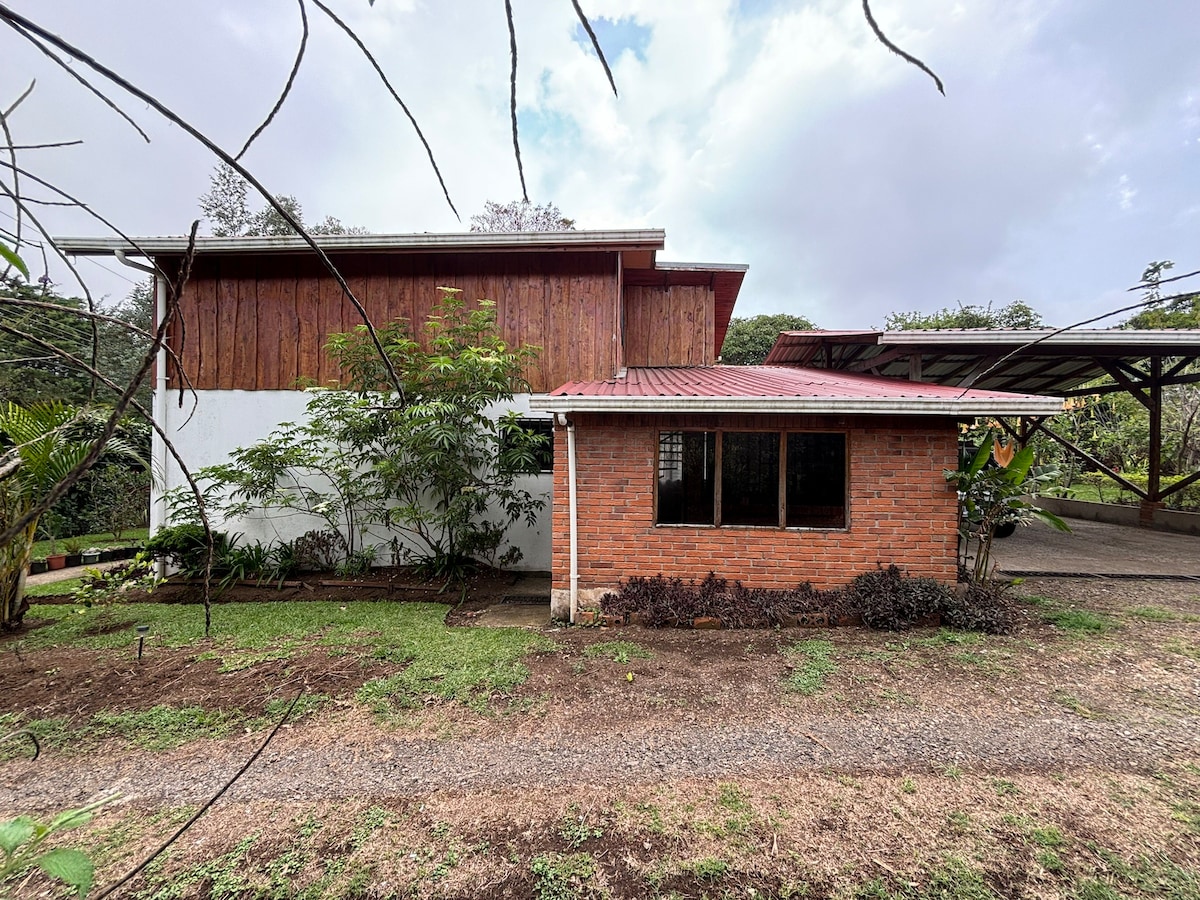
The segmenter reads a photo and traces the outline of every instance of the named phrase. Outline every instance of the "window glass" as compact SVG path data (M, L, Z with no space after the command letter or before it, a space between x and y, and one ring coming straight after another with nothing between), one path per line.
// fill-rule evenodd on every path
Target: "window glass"
M664 524L713 524L715 488L715 432L660 432L658 484L658 522Z
M787 438L786 507L786 525L795 527L844 528L846 521L845 508L846 480L845 436L841 434L809 433L788 433Z
M780 437L778 432L729 432L723 434L722 452L721 525L780 525L779 494Z

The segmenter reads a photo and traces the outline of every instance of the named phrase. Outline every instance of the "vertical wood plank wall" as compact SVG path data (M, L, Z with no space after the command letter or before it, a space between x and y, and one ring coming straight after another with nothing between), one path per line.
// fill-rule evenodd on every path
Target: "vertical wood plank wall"
M626 284L624 291L626 334L625 339L625 365L630 366L686 366L709 365L714 364L714 294L709 285L642 285Z
M483 297L495 301L501 332L508 342L542 346L539 367L527 374L534 392L547 392L567 381L611 378L617 371L620 306L615 253L556 253L410 254L360 254L335 257L335 261L376 325L402 316L420 325L439 298L438 286L458 287L469 302ZM305 255L201 257L195 263L182 306L182 325L173 326L170 339L196 389L292 389L300 378L327 384L338 376L322 348L329 334L349 330L361 322L358 313L319 264ZM694 299L685 304L693 318L704 303ZM687 343L686 331L679 331L671 346ZM171 366L170 383L176 387L180 376ZM661 305L653 315L675 314Z

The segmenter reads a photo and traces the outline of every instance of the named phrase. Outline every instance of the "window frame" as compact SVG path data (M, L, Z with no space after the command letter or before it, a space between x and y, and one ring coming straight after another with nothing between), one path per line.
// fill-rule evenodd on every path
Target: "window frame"
M755 429L750 427L710 428L686 427L658 428L655 433L654 475L653 488L654 528L690 528L843 532L850 531L850 501L851 443L849 430L836 428L815 428ZM841 435L843 443L843 497L842 501L843 523L839 526L787 525L787 436L792 434L826 434ZM726 433L776 434L778 438L777 525L755 525L727 524L723 522L722 509L724 450L724 437ZM672 523L659 522L662 435L672 432L712 433L715 437L715 447L713 491L713 518L712 522Z

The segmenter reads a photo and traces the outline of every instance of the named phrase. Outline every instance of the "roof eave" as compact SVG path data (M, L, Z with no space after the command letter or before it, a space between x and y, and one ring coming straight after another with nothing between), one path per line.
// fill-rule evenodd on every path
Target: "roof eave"
M623 413L723 412L752 414L865 415L905 415L970 417L991 415L1004 416L1046 416L1062 412L1062 400L1049 397L975 398L951 399L929 398L891 398L869 399L773 397L656 397L535 395L529 402L532 410L568 413L574 412Z
M665 242L665 232L660 229L634 230L492 233L329 235L315 236L316 244L328 252L349 252L489 250L661 250ZM61 237L54 240L61 251L71 255L109 255L118 251L141 256L178 256L186 252L189 243L187 237ZM196 239L197 254L294 253L308 251L309 245L299 237L293 236L207 237Z

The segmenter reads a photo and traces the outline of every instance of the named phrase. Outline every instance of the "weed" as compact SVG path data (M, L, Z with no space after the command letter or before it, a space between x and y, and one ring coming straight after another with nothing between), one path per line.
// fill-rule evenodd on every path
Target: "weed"
M953 828L957 830L967 830L970 826L972 821L970 815L965 812L959 810L955 810L947 813L947 823Z
M907 794L915 794L917 791L917 785L911 777L906 777L901 783L900 788L901 792Z
M912 644L919 647L938 648L957 646L973 646L983 641L983 635L977 632L956 630L947 628L940 628L937 633L929 637L913 639Z
M1036 861L1047 871L1056 874L1062 873L1065 868L1063 861L1056 851L1047 849L1040 851L1036 854Z
M653 834L660 835L665 833L665 828L661 812L655 804L649 803L639 803L635 808L639 812L645 815L648 821L645 827Z
M362 848L373 834L377 830L387 821L389 814L387 810L378 806L372 806L361 814L351 831L349 839L349 844L352 850L356 851Z
M959 766L952 764L945 766L941 774L944 777L953 780L957 780L961 778L963 771Z
M589 659L605 658L622 665L627 664L633 659L651 659L653 654L648 650L634 642L621 640L600 642L587 646L583 651L583 655Z
M1106 883L1092 878L1085 878L1078 881L1071 895L1074 900L1126 900L1122 894Z
M686 867L697 879L708 882L712 882L724 877L728 874L729 866L725 861L714 857L706 857L693 862Z
M1171 653L1184 656L1193 660L1200 661L1200 644L1193 644L1177 639L1173 639L1165 644L1163 649Z
M929 872L927 884L920 894L921 898L947 898L947 900L995 900L996 895L987 885L981 872L968 866L960 860L950 856L942 866L933 869Z
M1031 829L1028 836L1031 841L1039 846L1046 848L1057 848L1062 847L1065 842L1064 838L1060 830L1054 826L1047 826L1045 827L1036 827Z
M1117 626L1110 616L1081 609L1055 609L1042 613L1043 621L1069 633L1076 635L1093 634L1102 634L1114 630Z
M1130 608L1124 612L1127 617L1144 621L1157 622L1171 622L1176 621L1181 617L1177 614L1160 606L1149 605Z
M1100 718L1099 713L1086 705L1078 698L1071 694L1061 691L1056 691L1052 696L1053 700L1083 718L1092 719Z
M579 853L567 855L554 853L545 853L537 856L531 861L530 868L534 881L533 887L535 900L574 900L583 896L586 882L591 879L596 872L595 862L589 854Z
M991 780L991 786L998 796L1002 796L1015 795L1021 793L1015 782L1005 779L996 778Z
M827 677L835 672L837 667L831 658L833 646L829 640L805 640L797 643L784 651L790 662L791 671L786 683L788 689L806 696L811 696L821 690Z
M589 824L585 815L581 812L578 804L572 803L560 821L559 834L570 849L577 850L590 839L603 837L605 831L600 827Z
M246 856L260 836L256 833L243 838L235 847L226 853L180 871L165 873L160 866L155 866L153 871L147 868L149 887L139 896L145 900L181 900L186 897L199 896L203 887L205 896L227 900L245 895L253 895L247 873Z
M175 707L160 704L148 710L116 712L106 711L95 714L84 732L92 736L106 736L110 734L121 736L140 748L150 750L167 750L200 738L217 738L227 736L244 718L240 711L209 710L199 706Z

